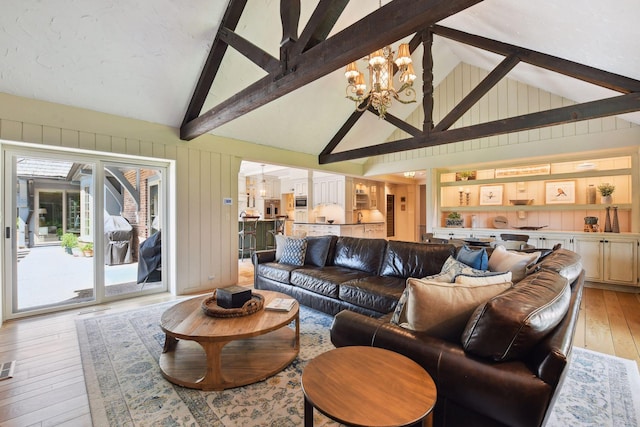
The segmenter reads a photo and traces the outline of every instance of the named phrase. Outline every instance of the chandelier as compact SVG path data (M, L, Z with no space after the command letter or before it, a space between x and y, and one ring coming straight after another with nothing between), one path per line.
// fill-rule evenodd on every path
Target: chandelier
M416 174L416 172L414 171L407 171L409 172L404 172L404 177L407 178L414 178Z
M416 102L416 91L411 87L416 77L414 72L408 44L404 43L399 46L397 59L393 60L393 51L391 46L387 46L372 53L365 58L369 75L369 89L368 93L364 74L358 70L356 61L347 65L345 73L348 83L346 90L347 98L355 102L357 111L363 111L372 106L378 113L380 118L384 118L386 112L391 106L393 100L406 104ZM394 64L398 68L401 87L396 91L393 83L394 71ZM400 99L403 94L408 99Z

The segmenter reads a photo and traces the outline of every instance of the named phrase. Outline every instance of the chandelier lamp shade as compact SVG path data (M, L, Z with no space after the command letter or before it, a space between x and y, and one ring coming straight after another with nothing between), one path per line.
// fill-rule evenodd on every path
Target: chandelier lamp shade
M404 177L407 178L414 178L416 174L416 172L414 171L407 171L409 172L404 172Z
M416 102L416 93L412 86L416 76L414 72L408 44L404 43L399 46L397 58L393 60L394 53L390 45L374 52L366 57L368 74L369 74L368 93L364 73L359 71L356 62L348 64L345 71L345 76L347 80L346 97L355 102L357 111L364 111L371 106L377 111L380 118L384 118L386 112L391 106L394 99L399 102L405 104ZM399 72L400 89L395 90L393 80L396 67Z

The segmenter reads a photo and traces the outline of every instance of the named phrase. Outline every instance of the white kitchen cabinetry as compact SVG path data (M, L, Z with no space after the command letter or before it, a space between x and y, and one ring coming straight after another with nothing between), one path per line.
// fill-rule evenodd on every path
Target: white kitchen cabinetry
M596 236L574 236L574 251L582 257L582 263L586 273L586 280L603 283L638 286L638 239L615 235L600 233Z
M298 179L292 180L293 189L296 196L304 196L308 195L308 181L305 177L304 179Z
M545 249L552 249L556 244L560 244L562 248L571 250L573 246L573 239L571 236L555 235L541 235L537 236L530 236L528 243L538 248Z
M364 224L364 237L369 238L386 238L386 231L384 223L374 223L370 224Z
M341 206L344 210L345 206L345 176L335 176L329 177L314 178L313 190L314 188L313 199L314 206L335 204Z
M296 209L294 213L295 218L295 222L307 222L308 220L308 211L305 209Z

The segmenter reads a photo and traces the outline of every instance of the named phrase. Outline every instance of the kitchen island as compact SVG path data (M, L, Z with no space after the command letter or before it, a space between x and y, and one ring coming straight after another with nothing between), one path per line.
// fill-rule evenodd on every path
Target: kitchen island
M352 223L338 224L294 222L293 227L293 235L317 236L328 235L345 236L365 238L386 238L386 228L384 222L372 222Z

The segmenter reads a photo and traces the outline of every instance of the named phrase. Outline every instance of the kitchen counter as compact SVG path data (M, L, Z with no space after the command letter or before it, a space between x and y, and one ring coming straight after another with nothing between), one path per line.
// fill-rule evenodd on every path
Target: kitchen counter
M331 235L370 238L386 238L386 227L384 222L343 223L341 224L293 222L293 231L294 235L318 236L325 235Z

